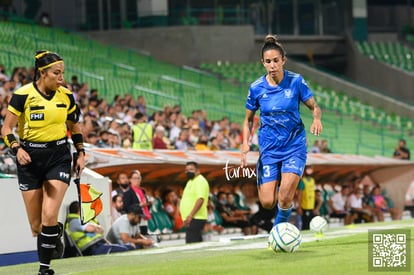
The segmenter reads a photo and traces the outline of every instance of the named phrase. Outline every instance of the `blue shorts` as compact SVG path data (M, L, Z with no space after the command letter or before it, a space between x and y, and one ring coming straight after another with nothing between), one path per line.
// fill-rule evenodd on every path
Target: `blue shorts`
M306 153L304 156L300 155L294 155L287 158L274 163L264 163L260 157L256 166L257 180L257 185L259 186L265 183L273 181L280 181L282 173L292 173L296 174L301 178L306 164Z

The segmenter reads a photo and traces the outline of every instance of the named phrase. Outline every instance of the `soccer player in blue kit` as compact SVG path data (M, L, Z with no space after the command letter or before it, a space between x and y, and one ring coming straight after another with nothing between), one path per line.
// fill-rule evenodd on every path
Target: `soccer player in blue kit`
M246 114L243 127L243 142L241 156L241 167L247 166L246 156L250 148L250 141L253 135L252 130L255 112L260 111L259 145L260 153L256 168L257 172L258 197L263 207L272 209L278 201L278 209L275 220L274 225L283 222L287 222L292 211L294 194L305 167L307 156L306 131L300 116L299 107L301 101L312 111L313 121L309 131L313 134L319 136L322 130L321 115L321 110L315 101L312 93L301 75L284 69L284 65L286 61L286 52L275 36L267 35L261 50L262 57L261 61L266 70L265 74L250 85L246 103Z

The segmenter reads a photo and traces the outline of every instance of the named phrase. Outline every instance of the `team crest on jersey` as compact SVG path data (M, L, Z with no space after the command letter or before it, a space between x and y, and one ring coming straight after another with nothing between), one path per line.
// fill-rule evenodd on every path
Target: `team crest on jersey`
M37 113L33 114L30 114L30 120L33 121L43 121L44 119L44 114L42 113Z
M293 93L291 89L286 89L284 90L285 96L285 98L292 98L293 97Z

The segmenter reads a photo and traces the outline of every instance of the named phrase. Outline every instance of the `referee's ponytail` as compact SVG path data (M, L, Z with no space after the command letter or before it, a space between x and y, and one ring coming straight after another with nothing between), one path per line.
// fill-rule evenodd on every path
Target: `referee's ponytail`
M280 42L278 41L278 37L274 35L270 35L270 34L265 37L261 52L262 56L262 60L263 59L263 55L265 51L272 49L278 50L280 53L282 57L284 57L286 56L286 52L284 48Z
M47 69L57 63L63 61L63 59L56 53L45 50L39 50L41 51L37 51L35 56L34 81L38 79L40 75L40 71L46 70Z

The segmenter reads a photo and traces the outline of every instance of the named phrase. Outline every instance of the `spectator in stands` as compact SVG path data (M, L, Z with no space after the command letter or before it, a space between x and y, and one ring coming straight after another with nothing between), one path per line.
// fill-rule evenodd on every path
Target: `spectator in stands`
M116 181L117 185L117 188L113 191L112 192L112 196L113 196L118 193L124 194L122 193L124 193L130 189L130 184L128 176L125 172L121 172L119 173L118 173Z
M197 143L199 139L201 132L201 130L197 121L197 123L192 125L189 133L189 137L188 139L189 141L192 145L194 148Z
M195 148L197 151L210 150L209 146L208 145L208 136L204 134L202 134L199 139L195 147Z
M71 78L71 81L69 85L71 86L71 88L72 92L77 93L78 93L78 91L82 88L82 84L78 82L78 77L75 75L74 74Z
M311 153L321 153L320 146L321 146L320 142L321 144L320 140L315 140L313 144L313 147L311 149Z
M374 203L374 207L379 211L381 211L384 213L390 213L392 220L397 220L401 219L402 215L402 211L398 209L393 207L393 202L383 194L380 185L376 184L373 188L371 192L372 198Z
M349 205L351 213L352 216L353 214L353 221L356 223L361 223L362 221L367 222L372 222L374 221L374 217L368 207L363 201L363 196L364 196L362 187L358 187L354 189L352 193L349 197Z
M91 145L96 146L97 146L98 142L98 136L96 132L90 132L90 134L89 132L85 141L86 142Z
M125 245L111 244L107 243L103 235L104 231L96 219L90 221L83 225L81 224L80 217L80 210L78 201L73 201L69 206L69 213L66 219L65 228L77 246L84 256L91 255L97 255L129 251L128 247L124 246Z
M99 139L96 145L100 148L111 148L110 139L110 135L111 135L109 131L107 130L101 130L99 134Z
M243 142L241 158L241 167L247 167L247 154L250 150L250 142L253 135L252 130L256 111L260 109L260 119L261 123L259 133L260 156L258 162L257 173L258 183L258 196L264 208L272 208L278 201L278 210L276 215L275 224L288 221L293 208L293 199L305 166L307 156L306 131L300 117L299 106L301 101L312 111L313 121L310 127L310 133L319 136L322 130L321 111L304 79L298 74L287 71L283 67L286 61L286 52L275 36L267 35L262 50L262 63L267 72L250 86L246 104L246 112L243 129ZM274 92L283 83L283 92L278 93Z
M126 245L130 249L140 249L150 247L154 245L153 240L144 236L140 231L140 227L139 226L141 219L145 217L144 213L142 211L141 207L137 204L131 204L128 209L127 212L117 219L112 225L106 236L107 240L113 244L117 244Z
M320 147L320 152L323 153L332 153L332 152L329 147L328 145L328 141L326 139L322 139L324 140L321 140Z
M297 214L301 216L301 226L300 230L308 230L309 228L310 222L315 215L315 212L314 212L316 200L315 199L315 179L313 176L313 167L310 165L306 165L305 168L304 174L301 179L298 186L298 203Z
M374 205L374 201L371 192L371 187L369 184L365 184L363 187L363 191L362 202L364 206L365 204L366 209L375 217L373 218L377 220L375 221L384 221L384 215L381 209L377 209Z
M220 218L220 223L219 225L217 220L215 212L215 207L214 203L211 198L211 196L209 196L209 198L207 206L207 211L208 213L206 223L203 229L203 241L211 241L214 232L221 233L224 231L224 227L221 224L221 220Z
M153 145L153 149L168 149L168 147L165 141L164 142L165 132L165 128L162 126L160 125L156 127L154 136L152 141Z
M207 206L209 195L209 186L208 182L200 172L199 165L195 162L191 161L186 163L185 172L188 180L184 189L180 203L180 210L186 230L186 243L202 242L202 232L207 219Z
M134 204L138 204L142 209L144 215L139 225L140 227L140 232L144 235L148 235L148 221L152 218L150 210L151 203L147 195L145 190L141 186L142 178L141 174L139 170L133 170L129 176L130 187L127 191L123 193L124 195L124 211L126 212L130 206Z
M114 193L116 194L112 196L112 200L111 213L112 223L123 214L123 194L121 193Z
M349 202L348 198L350 193L350 188L346 185L342 186L342 187L340 192L338 192L331 197L328 203L330 207L331 210L330 217L341 218L339 219L344 219L344 224L347 225L351 224L353 221L352 216L349 210Z
M219 130L216 136L217 140L220 150L228 150L230 147L230 143L229 139L226 135L224 130Z
M137 99L137 103L136 106L138 110L138 112L139 112L145 115L147 114L147 110L146 103L144 96L140 95L139 95Z
M244 235L250 235L251 233L249 220L245 214L234 210L237 210L229 204L227 198L227 193L220 191L217 196L217 211L219 212L222 219L222 225L225 227L237 227L242 229Z
M317 189L315 189L315 206L313 212L315 216L326 215L327 211L326 213L321 211L324 202L321 190Z
M133 149L152 150L152 146L153 128L151 124L147 122L147 118L145 114L139 112L135 116L135 122L133 126L132 127L132 141L133 139L132 147Z
M393 157L393 158L397 159L410 160L410 150L406 147L406 143L405 139L400 139L397 147L394 152Z
M13 93L13 88L14 82L10 80L4 80L2 85L0 88L0 103L5 102L3 103L8 103L10 100Z
M163 192L162 197L163 206L166 212L167 212L174 224L173 232L174 231L175 232L182 231L184 226L183 222L179 208L180 200L175 191L171 189L168 189Z
M193 145L190 143L188 139L189 135L188 130L183 128L179 135L179 136L175 143L175 149L182 150L187 151L185 150L190 150L194 149Z
M220 148L217 137L211 137L210 140L210 147L209 145L210 150L215 151L220 150Z

